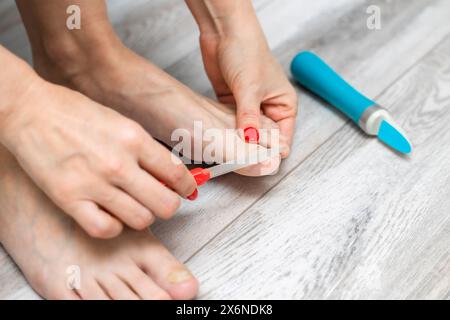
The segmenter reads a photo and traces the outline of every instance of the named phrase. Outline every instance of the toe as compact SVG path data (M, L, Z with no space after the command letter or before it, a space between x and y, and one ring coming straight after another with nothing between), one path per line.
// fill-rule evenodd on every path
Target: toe
M141 251L139 255L135 257L137 262L141 265L145 273L146 273L164 290L169 293L172 298L176 300L186 300L195 298L198 291L198 282L186 267L181 263L155 238L151 236L153 239L149 245Z
M77 291L80 297L84 300L110 300L110 297L107 295L98 282L93 279L87 283L82 283L80 287Z
M74 290L67 288L64 287L59 289L53 290L49 293L42 296L49 300L80 300L81 298L79 294Z
M126 270L121 274L121 278L126 282L141 299L146 300L171 300L171 296L164 290L159 286L145 273L144 273L137 265L133 267Z
M227 149L226 156L227 154L226 161L234 161L238 163L247 164L253 163L255 164L236 171L235 172L241 175L250 176L262 176L271 175L277 173L281 162L281 158L279 153L279 149L271 149L260 145L243 143L241 140L236 140L236 145L237 147L235 152L229 152ZM227 157L231 154L231 158Z
M109 275L104 275L98 278L98 282L108 295L110 297L114 300L140 300L136 293L129 287L125 281L118 276L114 274L107 274Z
M77 291L73 286L72 278L67 277L67 273L62 273L59 271L63 268L56 270L52 270L48 273L43 271L44 268L39 268L38 266L29 273L29 270L25 271L25 276L28 281L33 288L39 295L45 299L52 300L80 300L81 297Z
M237 171L235 172L241 175L248 176L262 176L273 175L277 173L279 169L279 167L281 163L281 159L280 155L276 155L262 162L245 168Z
M277 173L278 172L281 161L281 157L275 157L260 163L252 166L236 171L237 174L248 176L262 176L273 175Z

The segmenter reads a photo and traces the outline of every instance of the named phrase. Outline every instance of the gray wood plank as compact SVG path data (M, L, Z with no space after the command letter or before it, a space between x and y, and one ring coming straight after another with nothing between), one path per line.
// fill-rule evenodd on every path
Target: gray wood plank
M447 22L450 8L448 1L356 1L344 0L331 2L322 0L313 2L284 0L274 1L261 0L254 3L275 54L287 71L290 58L298 51L311 48L324 56L355 84L373 96L377 95L402 73L409 68L447 33L450 27ZM230 223L332 135L344 124L340 115L328 109L319 107L316 101L308 96L303 96L302 108L293 156L284 163L279 176L256 180L237 176L230 176L219 180L202 189L199 201L195 204L185 204L180 213L172 222L156 225L155 231L181 260L187 259ZM182 9L183 3L177 0L163 1L125 1L115 0L110 2L110 15L115 27L127 45L163 67L168 66L167 70L193 88L204 94L210 94L210 87L203 73L195 36L195 26L186 9ZM0 31L0 41L26 58L28 49L22 26L13 23L10 27ZM380 6L383 13L383 29L379 31L370 31L365 28L365 9L372 3ZM15 297L30 294L25 287ZM164 6L166 14L159 14L158 5ZM184 44L175 50L170 47L178 43ZM168 32L172 26L181 32ZM172 6L175 13L168 18ZM3 267L3 262L0 268L0 280ZM11 5L9 10L16 10Z
M156 64L162 68L169 66L194 50L198 47L198 34L197 27L184 1L176 0L107 0L109 18L114 28L126 45L141 55L150 59ZM20 16L15 6L15 0L3 0L0 4L0 43L19 56L31 63L31 53L25 30L22 25ZM253 2L256 9L260 9L268 5L268 0L258 0Z
M353 125L349 123L324 144L286 178L189 260L188 266L198 275L203 285L201 298L225 299L230 298L356 298L363 299L448 298L450 290L450 154L447 149L450 144L450 36L384 93L377 101L390 108L394 116L409 135L415 147L412 156L400 156L384 146L374 138L369 138Z
M450 25L447 21L450 14L450 1L416 1L367 1L352 8L343 4L343 12L336 10L322 9L320 14L311 14L314 18L304 25L302 17L301 5L297 4L297 9L290 7L289 16L284 19L285 11L278 16L274 6L263 9L260 15L274 20L265 20L266 28L271 26L279 32L292 26L292 21L298 21L298 28L289 40L284 42L274 49L275 54L287 72L292 58L300 50L311 49L325 58L346 78L369 96L375 97L380 93L442 39L450 30ZM265 178L255 179L229 175L211 183L201 189L199 199L194 203L186 203L178 215L170 221L156 225L154 231L180 259L185 260L205 244L266 192L279 182L296 166L305 159L340 128L345 121L340 114L329 108L324 108L322 103L299 90L301 108L291 157L284 161L278 175ZM166 70L201 92L206 93L210 87L202 71L201 60L197 53L193 53ZM367 29L365 11L369 3L379 5L383 14L381 31L372 31ZM295 19L291 13L297 14Z

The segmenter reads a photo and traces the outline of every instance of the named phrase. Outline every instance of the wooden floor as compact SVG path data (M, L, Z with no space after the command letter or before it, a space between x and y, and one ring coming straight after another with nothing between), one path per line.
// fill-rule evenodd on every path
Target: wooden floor
M401 157L367 136L339 114L297 87L302 102L292 155L284 162L277 176L255 179L230 174L202 188L198 202L184 204L178 215L172 221L156 224L154 231L180 260L185 262L201 282L200 299L266 298L372 299L381 298L406 299L450 299L450 0L335 0L259 0L254 2L273 51L287 72L291 58L300 50L313 50L327 60L354 85L389 109L408 134L415 147L412 156ZM111 21L127 46L153 61L192 88L205 95L213 95L203 70L197 42L198 31L182 0L109 0ZM26 37L12 0L2 0L0 4L0 43L29 61L30 55ZM6 253L0 249L0 298L37 298ZM369 30L366 25L367 7L374 4L381 8L382 30Z

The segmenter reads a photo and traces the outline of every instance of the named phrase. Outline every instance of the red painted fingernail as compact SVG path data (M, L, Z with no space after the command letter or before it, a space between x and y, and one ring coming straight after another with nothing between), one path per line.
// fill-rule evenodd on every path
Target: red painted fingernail
M195 168L190 171L194 178L195 178L197 186L200 186L206 183L211 178L209 170L201 168Z
M258 143L259 141L259 133L257 129L253 127L249 127L245 129L244 130L244 137L246 142L249 143Z
M198 189L194 189L196 190L189 196L187 198L192 201L196 200L198 196Z

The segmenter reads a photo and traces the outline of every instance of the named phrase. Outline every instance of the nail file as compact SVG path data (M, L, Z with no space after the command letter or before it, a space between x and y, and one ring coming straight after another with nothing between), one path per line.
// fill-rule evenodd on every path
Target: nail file
M376 136L385 144L395 150L406 154L412 152L412 145L401 128L397 125L388 111L377 104L360 93L351 86L320 58L311 52L306 51L298 54L293 60L291 64L291 71L295 79L302 85L335 107L356 123L363 131L369 135Z
M192 169L190 172L194 177L196 181L198 186L200 186L204 184L208 181L214 178L257 164L268 160L273 157L269 149L264 149L259 153L255 155L250 157L245 162L239 162L235 160L226 162L222 164L216 165L208 168L204 168L200 167Z

